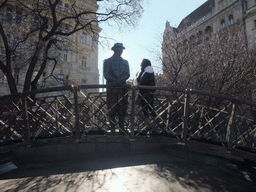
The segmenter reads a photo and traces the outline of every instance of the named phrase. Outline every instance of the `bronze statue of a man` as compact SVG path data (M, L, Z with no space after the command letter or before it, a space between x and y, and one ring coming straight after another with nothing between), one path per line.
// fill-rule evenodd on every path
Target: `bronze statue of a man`
M127 111L128 98L127 95L127 90L128 89L123 86L126 85L126 80L130 77L130 73L128 61L122 58L121 56L125 48L122 43L115 43L113 47L111 48L114 52L113 56L105 60L103 66L103 73L104 77L106 80L106 84L108 85L107 92L107 98L108 114L110 118L111 130L111 132L115 132L115 117L118 116L119 118L119 123L120 133L124 132L124 124L125 118Z

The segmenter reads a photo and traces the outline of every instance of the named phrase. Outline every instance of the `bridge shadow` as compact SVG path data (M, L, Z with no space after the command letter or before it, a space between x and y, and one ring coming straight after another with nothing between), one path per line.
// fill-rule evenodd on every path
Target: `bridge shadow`
M256 191L256 182L252 180L251 173L242 166L245 165L240 162L240 166L234 162L212 156L197 153L180 148L167 146L161 146L157 151L151 152L141 152L137 154L128 155L122 154L117 154L107 157L89 158L87 157L55 162L22 163L17 160L14 163L18 165L18 169L12 171L0 176L0 191L94 191L215 191Z

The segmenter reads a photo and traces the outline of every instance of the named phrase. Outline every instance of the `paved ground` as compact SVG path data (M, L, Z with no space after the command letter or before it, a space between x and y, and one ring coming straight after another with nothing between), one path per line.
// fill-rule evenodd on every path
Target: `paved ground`
M110 192L114 191L119 192L149 192L153 191L162 192L169 192L173 191L177 192L196 191L209 192L207 191L219 192L232 191L230 192L241 191L256 191L256 181L252 171L252 167L248 166L241 162L231 162L217 157L184 150L179 148L163 147L156 152L141 154L119 155L111 157L95 158L91 159L85 158L61 162L26 163L14 162L19 168L0 176L0 192L9 191L37 191L48 192L46 191L69 192L91 191L100 192Z

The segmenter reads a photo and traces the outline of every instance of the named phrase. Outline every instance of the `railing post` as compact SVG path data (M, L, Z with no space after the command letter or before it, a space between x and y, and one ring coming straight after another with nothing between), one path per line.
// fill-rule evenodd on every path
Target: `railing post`
M184 109L184 115L183 119L182 132L182 141L185 142L186 142L187 138L187 124L189 112L189 105L190 93L188 89L185 89L185 94Z
M227 150L230 151L231 151L232 147L232 143L234 138L233 137L234 130L235 126L236 115L237 111L236 113L237 104L235 101L232 106L231 116L230 117L227 128L227 133L226 137L227 145Z
M27 108L27 98L23 93L22 96L22 101L23 113L22 117L25 129L26 138L25 138L27 146L30 142L30 128L28 115Z
M80 141L81 139L79 124L79 116L78 101L78 97L77 90L78 92L78 87L76 86L77 87L73 87L74 95L74 100L75 116L75 128L74 126L75 132L75 139L76 141Z
M135 138L134 133L134 121L135 117L134 119L135 115L135 90L136 92L135 88L136 88L135 86L131 86L132 91L132 95L131 108L131 139L134 139Z

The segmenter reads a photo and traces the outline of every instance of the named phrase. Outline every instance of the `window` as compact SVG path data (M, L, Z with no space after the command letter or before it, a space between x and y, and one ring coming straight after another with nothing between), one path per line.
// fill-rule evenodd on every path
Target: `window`
M230 15L229 18L229 25L233 25L234 24L234 20L233 15Z
M11 22L12 20L13 15L12 14L12 9L8 8L6 10L6 21Z
M31 44L31 52L34 54L36 50L37 43L35 42Z
M42 87L46 87L46 73L43 73L42 76Z
M5 37L7 38L8 46L10 46L11 42L11 37L12 36L8 35Z
M83 57L82 60L82 66L85 67L86 67L86 58Z
M18 85L19 83L19 68L15 68L14 71L14 76L15 84Z
M197 35L197 44L201 44L203 40L203 32L201 31L199 31Z
M68 13L69 11L69 5L67 4L65 4L64 8L64 12Z
M57 58L60 58L61 56L62 49L58 48L57 49Z
M58 26L57 31L59 33L63 32L62 31L62 27L60 26ZM57 34L58 37L62 35L58 34Z
M85 14L83 15L82 16L83 21L87 21L87 17Z
M235 35L232 35L231 37L231 41L233 45L236 43L236 39Z
M69 76L66 76L66 83L64 84L68 85L69 80Z
M82 43L85 44L86 44L86 34L84 32L82 35Z
M68 34L69 32L69 30L66 26L65 31L65 33ZM66 38L68 38L68 35L65 35Z
M22 20L22 13L20 11L16 11L16 19L15 17L16 24L21 24Z
M63 53L63 57L65 61L68 61L68 55L67 50L64 50Z
M62 2L59 2L57 6L57 9L62 10Z
M6 52L4 52L4 48L3 45L0 44L0 55L2 55Z
M87 80L82 80L82 85L86 85ZM86 92L86 89L84 88L85 89L81 89L82 92Z
M38 18L34 18L33 25L34 30L35 29L39 28L39 22Z
M254 20L254 26L256 29L256 20Z
M17 55L20 50L20 45L19 44L20 40L17 36L14 40L15 51L15 55L16 53Z
M223 28L227 27L226 26L224 18L222 21L221 19L221 27Z
M58 77L58 87L65 85L64 84L64 75L59 74Z

